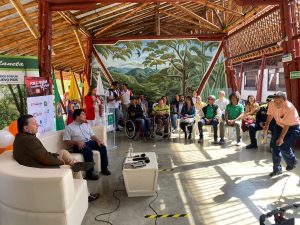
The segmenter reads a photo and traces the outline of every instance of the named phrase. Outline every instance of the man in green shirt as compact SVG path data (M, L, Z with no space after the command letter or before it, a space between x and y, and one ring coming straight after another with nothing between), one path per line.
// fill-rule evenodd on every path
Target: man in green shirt
M215 104L215 97L214 95L210 95L208 98L208 101L206 106L202 108L203 114L205 116L202 117L198 123L199 134L199 138L198 143L202 143L203 141L203 126L206 125L211 125L213 126L214 134L214 144L218 144L217 137L218 139L218 135L217 134L219 121L221 117L221 111L219 107Z
M225 123L226 122L227 127L228 126L234 126L236 130L237 145L241 145L241 129L242 119L244 111L244 107L240 104L239 105L240 96L239 92L234 92L229 96L230 102L226 107L225 112L225 120L220 123L220 144L224 144Z

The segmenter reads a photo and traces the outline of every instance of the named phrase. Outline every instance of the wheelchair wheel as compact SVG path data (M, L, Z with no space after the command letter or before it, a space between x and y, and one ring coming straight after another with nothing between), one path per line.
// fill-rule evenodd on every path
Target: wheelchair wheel
M130 120L128 120L127 122L126 120L125 126L125 130L127 137L131 139L135 138L136 134L136 128L134 122Z

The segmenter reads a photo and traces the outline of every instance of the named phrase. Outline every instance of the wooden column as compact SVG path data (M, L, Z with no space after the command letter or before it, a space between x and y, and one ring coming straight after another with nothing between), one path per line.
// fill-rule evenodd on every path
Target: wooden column
M224 51L225 63L225 70L227 81L227 86L232 89L232 92L237 91L238 91L238 86L236 77L235 72L235 71L232 66L232 62L230 58L229 60L230 55L228 41L226 38L224 41L223 47Z
M241 93L243 80L244 76L244 64L242 61L240 69L240 73L238 81L238 89L239 93Z
M280 10L282 25L282 36L283 40L287 37L287 41L283 41L283 47L284 54L292 54L292 61L284 63L285 80L286 90L287 95L289 100L294 104L296 108L300 111L300 97L299 93L300 83L299 79L291 80L290 77L290 72L300 70L300 65L298 56L299 44L298 40L293 40L293 36L295 36L296 32L296 27L295 0L288 0L280 2Z
M256 101L261 102L262 94L262 89L264 76L264 72L266 63L266 59L265 54L262 58L261 65L260 73L258 78L257 89Z
M60 75L61 83L62 87L63 95L65 94L65 86L64 85L63 74L61 70L59 71Z
M207 70L202 79L202 81L201 81L197 90L198 95L200 95L204 88L211 74L218 59L223 49L223 47L224 41L222 41L219 46L215 55L211 62L211 63L207 69Z
M41 37L42 35L41 48L40 63L41 76L44 77L51 77L51 61L52 45L51 47L52 39L52 17L50 9L50 6L48 2L43 2L42 6L42 24L41 22L42 28L42 32Z
M91 38L88 38L86 42L87 42L86 45L87 47L86 52L87 50L86 58L86 62L85 67L86 77L89 84L91 85L91 76L92 70L91 66L92 62L92 51L93 45L92 47L92 42Z

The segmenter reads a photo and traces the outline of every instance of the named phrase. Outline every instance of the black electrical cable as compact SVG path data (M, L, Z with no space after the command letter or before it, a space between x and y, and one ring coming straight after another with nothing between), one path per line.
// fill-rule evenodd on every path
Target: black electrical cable
M102 222L107 224L114 225L108 220L110 219L106 220L99 219L97 218L105 215L109 215L115 212L119 209L121 201L115 194L118 192L125 192L125 190L121 189L123 190L114 190L113 193L113 198L115 198L118 202L116 207L112 211L104 213L99 214L95 216L95 221L100 222Z
M156 196L149 204L149 206L153 212L157 215L158 215L158 214L154 208L153 208L151 204L155 202L158 197L158 193L156 190L155 194L156 192ZM157 225L157 219L158 219L156 216L155 221L155 225Z

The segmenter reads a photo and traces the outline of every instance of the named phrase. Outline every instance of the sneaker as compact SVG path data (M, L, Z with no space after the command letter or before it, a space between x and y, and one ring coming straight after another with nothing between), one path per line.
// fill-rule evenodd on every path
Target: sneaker
M238 139L236 145L239 146L242 144L241 139Z
M92 193L94 194L90 193L88 197L88 202L91 202L97 200L99 197L100 196L99 193Z
M102 169L101 174L108 176L112 174L111 173L107 168L103 170Z
M86 176L85 179L88 180L98 180L99 178L99 176L95 174L91 174L93 175Z
M282 174L282 171L280 170L276 171L272 171L269 175L271 177Z
M259 146L252 144L250 144L246 146L246 149L257 149L258 147Z
M296 158L294 162L292 165L287 165L286 170L289 171L294 170L292 169L296 168L297 163L298 163L297 159Z
M73 172L85 171L89 170L93 168L95 164L94 162L77 162L73 164L71 168Z
M199 144L203 143L203 138L199 138L198 142Z
M224 145L225 143L224 139L220 139L219 143L220 145Z

